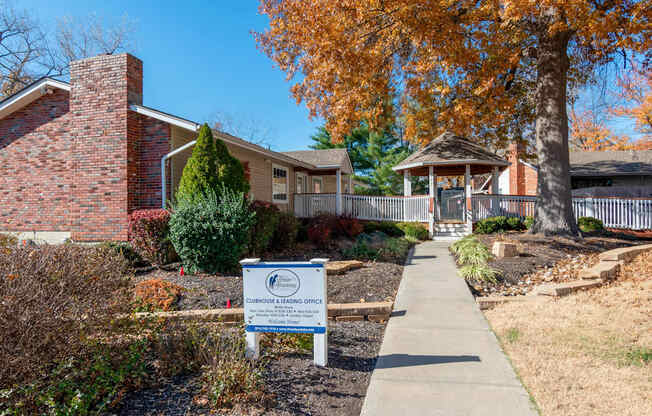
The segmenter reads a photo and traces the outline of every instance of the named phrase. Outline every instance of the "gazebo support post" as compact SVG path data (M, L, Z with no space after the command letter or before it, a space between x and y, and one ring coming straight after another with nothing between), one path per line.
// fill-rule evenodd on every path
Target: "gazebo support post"
M466 209L466 221L467 227L472 228L472 197L471 178L471 174L470 165L466 163L465 168L465 187Z
M411 196L411 177L410 172L407 168L404 172L404 197L408 197ZM408 213L408 209L407 199L403 199L403 218L406 223L410 220Z
M435 226L434 225L436 217L435 215L436 205L436 175L434 172L434 167L430 165L428 169L429 175L429 208L432 207L432 210L429 209L429 232L430 238L433 238L435 230Z
M492 196L499 194L499 168L496 166L494 166L492 172L492 177L491 192ZM495 213L499 210L500 203L497 197L492 197L490 201L490 211L492 216L500 214Z

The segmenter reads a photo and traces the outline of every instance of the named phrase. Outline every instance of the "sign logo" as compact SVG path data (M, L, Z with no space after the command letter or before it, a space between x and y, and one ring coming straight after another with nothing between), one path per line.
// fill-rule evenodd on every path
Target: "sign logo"
M300 284L300 280L297 274L290 270L284 269L277 269L268 274L266 278L266 287L269 293L277 297L288 297L294 295L299 290Z

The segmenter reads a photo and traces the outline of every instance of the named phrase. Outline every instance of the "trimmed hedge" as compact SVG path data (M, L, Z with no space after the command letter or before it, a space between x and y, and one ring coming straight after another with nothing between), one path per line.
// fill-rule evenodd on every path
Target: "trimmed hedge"
M190 201L183 201L176 206L170 220L170 237L176 250L189 272L205 271L211 273L219 272L223 273L232 272L239 269L239 261L246 252L250 239L250 229L254 224L256 213L251 210L248 202L242 193L236 193L223 187L221 194L217 195L209 190L207 196L199 196Z
M602 221L596 218L592 217L579 217L578 220L578 226L582 232L595 232L604 230L604 225Z
M420 223L408 222L397 223L398 228L402 230L405 237L411 238L419 240L426 240L429 238L429 234L428 230L424 225Z
M521 231L527 228L525 224L519 217L512 217L508 218L504 216L499 216L495 217L492 217L479 221L474 224L474 233L479 234L488 234L499 233L509 231Z
M272 246L277 249L284 249L294 247L296 243L299 230L299 221L293 214L285 212L281 212L278 219L278 223L272 239Z
M279 224L280 216L280 210L273 204L268 202L256 200L250 206L253 213L255 213L255 220L251 232L249 247L249 253L252 255L261 255L268 251L272 243L272 240Z

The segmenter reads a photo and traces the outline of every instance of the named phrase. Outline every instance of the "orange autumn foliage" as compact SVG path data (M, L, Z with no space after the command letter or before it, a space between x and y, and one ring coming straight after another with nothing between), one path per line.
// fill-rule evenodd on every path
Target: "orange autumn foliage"
M588 151L628 150L633 149L634 145L627 136L617 136L601 121L596 121L592 111L588 110L578 113L573 110L570 113L570 139L575 150Z
M181 294L184 288L178 285L159 279L149 279L136 284L134 293L136 302L139 310L148 311L169 311Z
M619 89L617 96L630 105L618 105L610 109L612 113L617 116L627 117L634 120L636 129L644 134L643 141L646 142L645 146L649 146L649 142L652 141L652 71L648 70L644 70L638 65L632 62L632 69L627 73L618 77L617 81Z
M585 81L582 72L611 60L614 53L621 50L647 51L651 45L649 34L650 0L624 0L592 2L581 0L496 0L492 1L404 0L261 0L260 12L270 18L269 29L255 34L258 45L294 82L290 90L297 101L305 103L312 117L324 117L327 122L327 128L336 141L365 119L376 128L397 116L403 120L406 138L415 143L425 144L445 128L502 148L533 123L538 49L544 39L569 38L568 54L573 57L569 71L569 82L579 84Z

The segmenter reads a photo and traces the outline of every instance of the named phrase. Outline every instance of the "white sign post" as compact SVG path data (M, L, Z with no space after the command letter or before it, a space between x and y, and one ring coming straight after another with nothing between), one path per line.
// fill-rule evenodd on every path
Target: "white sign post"
M256 359L260 356L259 337L260 332L297 333L312 333L314 337L314 363L319 366L327 366L327 283L326 264L329 259L313 259L308 262L260 262L260 259L245 259L240 262L243 268L244 317L246 328L247 356Z

